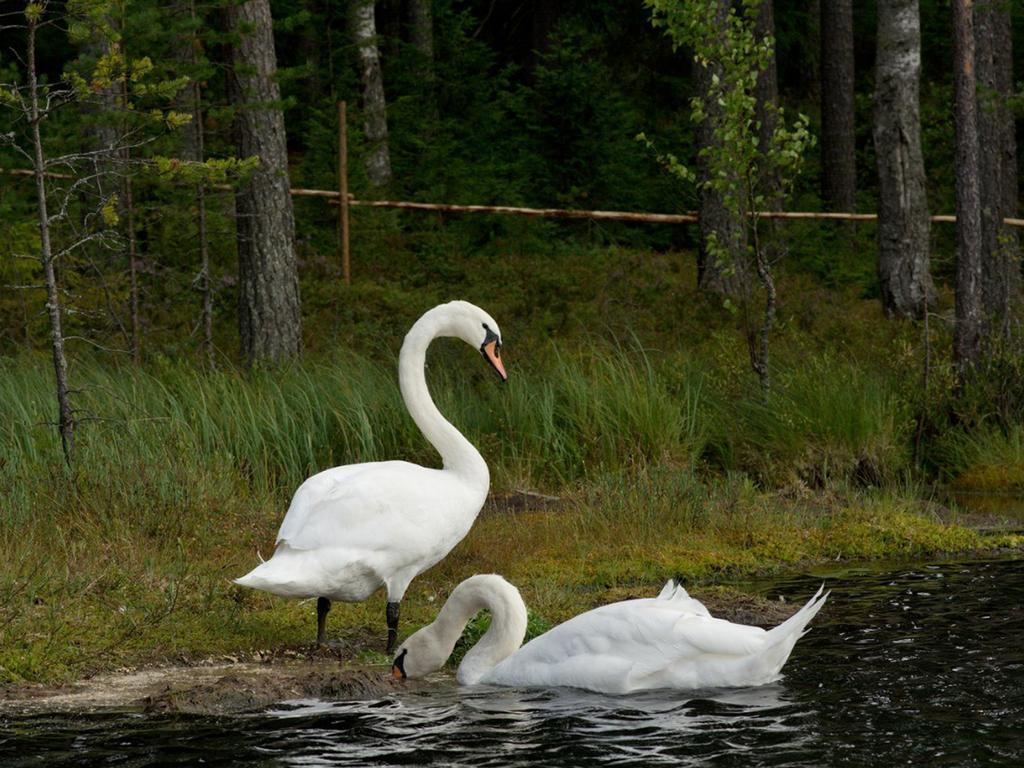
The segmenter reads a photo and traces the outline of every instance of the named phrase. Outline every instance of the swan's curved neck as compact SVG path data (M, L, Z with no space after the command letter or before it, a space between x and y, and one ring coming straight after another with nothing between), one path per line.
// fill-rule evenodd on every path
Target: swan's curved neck
M437 316L436 312L428 312L415 323L406 336L399 355L399 377L400 387L407 409L424 436L442 456L444 469L453 471L474 484L482 485L485 493L489 483L489 473L486 463L473 445L439 412L430 395L425 378L426 350L435 337L452 334L446 332L442 318Z
M492 575L478 575L466 580L457 586L441 610L433 625L440 644L450 653L470 619L481 610L490 610L491 624L487 631L466 655L460 665L457 676L460 683L467 684L477 683L496 665L519 649L525 636L527 625L527 609L517 589L500 577Z

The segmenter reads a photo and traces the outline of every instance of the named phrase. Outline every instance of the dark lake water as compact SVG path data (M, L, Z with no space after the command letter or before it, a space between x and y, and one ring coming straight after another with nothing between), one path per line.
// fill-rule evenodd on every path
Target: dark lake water
M107 715L75 718L39 716L0 721L0 766L174 765L323 766L387 765L486 766L692 765L757 766L919 765L940 766L1024 765L1024 559L965 563L941 563L846 573L826 579L833 596L813 624L814 630L798 643L780 682L761 688L652 693L617 698L566 690L460 689L450 677L432 682L429 686L379 700L351 702L294 701L263 714L216 718ZM815 590L821 576L790 579L765 588L767 594L801 602Z

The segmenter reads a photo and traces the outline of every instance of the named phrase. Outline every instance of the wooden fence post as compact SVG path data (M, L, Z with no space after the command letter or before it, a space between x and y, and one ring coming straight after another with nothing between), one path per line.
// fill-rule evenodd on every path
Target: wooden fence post
M351 283L350 264L349 213L347 140L347 121L346 117L347 105L345 101L339 101L337 105L338 111L338 174L339 196L339 235L344 283L347 287Z

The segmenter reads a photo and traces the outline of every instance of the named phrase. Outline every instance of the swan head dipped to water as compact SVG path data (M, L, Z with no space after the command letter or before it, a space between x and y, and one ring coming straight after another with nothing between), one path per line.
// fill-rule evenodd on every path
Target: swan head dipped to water
M480 610L489 610L492 615L491 625L480 640L467 653L460 665L457 676L460 683L472 684L477 682L498 663L512 654L521 646L526 633L528 617L526 607L518 590L501 576L483 573L466 579L454 589L433 623L417 631L403 642L395 655L392 672L398 678L417 678L438 670L444 666L469 620Z

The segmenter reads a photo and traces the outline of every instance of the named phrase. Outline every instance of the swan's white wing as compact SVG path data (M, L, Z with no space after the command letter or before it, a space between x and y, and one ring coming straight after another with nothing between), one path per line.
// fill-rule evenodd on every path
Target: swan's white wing
M323 596L339 600L364 600L384 583L391 599L400 599L411 579L439 561L465 536L484 500L482 493L475 493L451 473L404 462L394 461L345 466L322 472L308 479L296 492L280 528L275 555L236 582L288 597Z
M673 626L681 615L663 600L642 599L621 602L595 609L573 618L526 644L516 653L501 663L485 678L485 682L513 685L538 685L571 686L613 693L629 690L631 674L638 665L646 669L670 663L674 653L670 640Z
M527 644L515 654L499 664L484 681L498 684L571 686L611 693L662 687L694 688L706 685L730 684L733 669L764 649L767 632L759 628L735 624L690 611L689 597L678 600L683 612L670 599L660 596L655 599L630 600L605 606L577 616Z
M710 617L708 610L701 602L691 597L682 585L677 585L673 580L669 580L656 599L660 604L664 603L683 614L692 614Z
M672 645L683 650L691 650L694 655L703 654L718 656L744 656L758 652L763 649L767 632L759 627L737 624L721 619L706 617L683 616L674 624L672 635Z
M370 551L393 548L398 542L425 543L437 539L446 539L471 522L479 508L469 491L449 473L401 461L390 461L345 466L324 471L308 479L296 492L278 533L277 542L285 542L293 549L309 550L338 547Z

